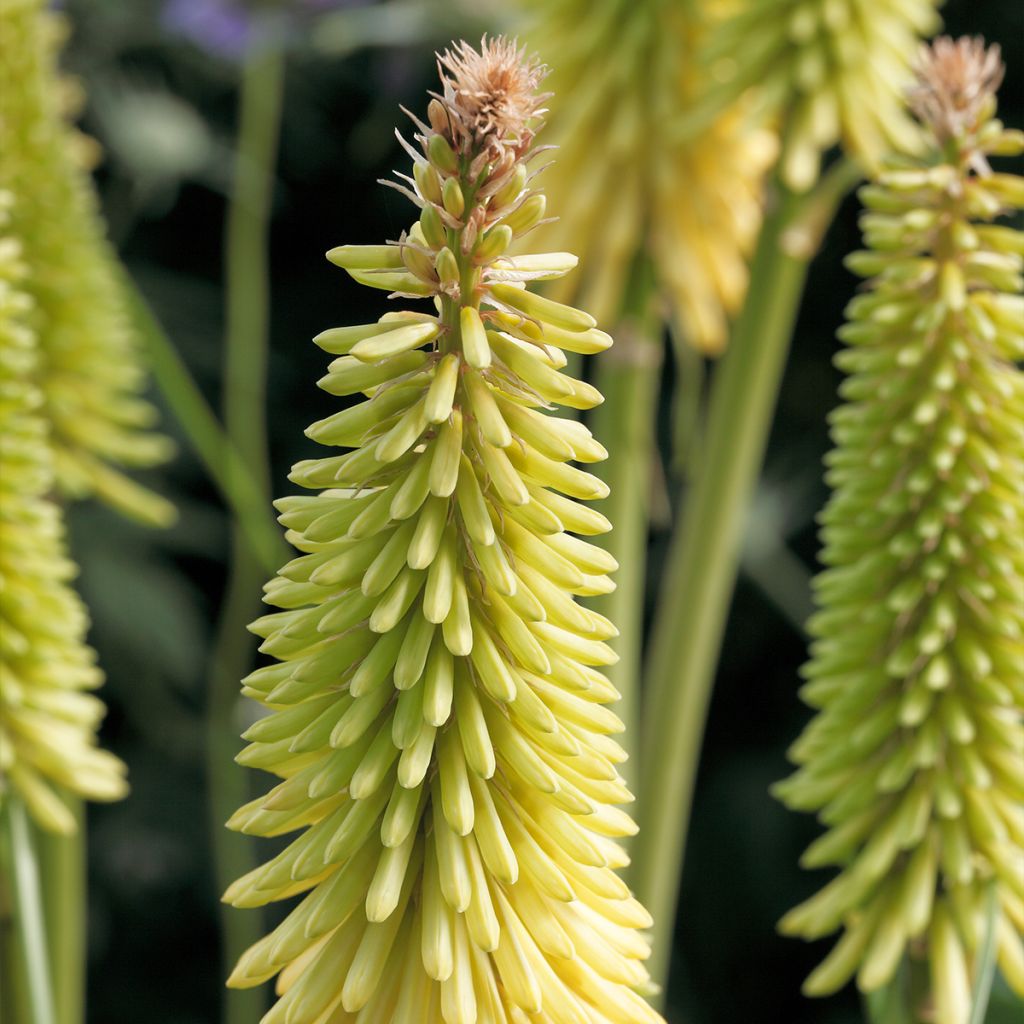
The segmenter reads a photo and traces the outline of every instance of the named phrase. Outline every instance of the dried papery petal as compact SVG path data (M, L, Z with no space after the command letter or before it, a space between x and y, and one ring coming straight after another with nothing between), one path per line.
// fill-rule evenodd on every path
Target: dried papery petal
M956 141L971 143L984 123L991 117L997 91L1003 79L1005 70L998 45L986 48L983 39L964 37L956 41L942 36L929 47L923 47L915 70L916 82L908 94L911 109L941 143Z
M1021 298L1024 240L1021 231L991 222L1024 206L1024 180L988 170L990 156L1021 155L1024 137L997 122L991 88L1000 76L997 57L976 42L940 40L925 57L914 102L930 136L925 157L897 161L861 191L866 249L849 257L850 269L870 279L868 288L849 305L838 364L848 375L832 423L836 448L827 459L834 494L821 519L826 570L816 581L818 612L809 625L814 639L802 697L819 711L790 751L800 769L777 790L794 809L817 812L828 830L803 856L806 867L838 866L838 876L782 920L782 930L811 940L844 929L832 953L805 983L808 994L831 994L856 975L861 990L872 991L890 982L904 955L930 962L932 1018L945 1024L967 1024L990 887L995 890L999 962L1010 985L1024 995L1020 870L1024 857L1024 547L1020 525L1024 519L1024 303Z
M290 541L300 552L265 589L274 611L251 625L274 662L245 679L245 692L269 711L248 732L241 762L273 772L283 781L235 814L230 826L261 836L303 830L279 855L234 884L225 898L244 907L307 893L279 927L242 957L229 984L249 987L278 975L279 1000L264 1024L468 1024L535 1020L659 1024L661 1017L643 1001L646 915L614 872L626 860L617 840L635 831L629 816L614 806L631 799L615 768L625 755L612 736L622 727L609 705L617 695L600 668L615 659L607 643L615 627L574 600L609 588L613 559L569 531L591 536L609 529L608 521L581 502L607 494L601 480L571 464L596 462L607 454L580 424L555 416L556 407L588 408L601 400L593 387L564 373L567 351L597 353L612 343L587 313L526 290L528 281L568 274L577 261L564 251L507 257L509 244L543 217L544 203L525 168L539 123L538 68L513 42L497 38L475 50L460 43L440 59L444 86L410 145L419 221L394 245L337 247L327 256L362 283L434 301L432 312L392 311L375 324L330 329L315 340L336 358L319 384L330 393L360 399L309 427L310 438L352 451L296 464L290 479L319 493L277 502Z
M439 56L439 70L444 89L444 100L451 132L462 150L471 151L485 150L490 159L501 159L508 145L517 146L528 140L527 129L542 112L540 108L545 98L537 90L546 70L535 58L529 59L515 41L502 37L489 40L484 36L478 51L463 41Z

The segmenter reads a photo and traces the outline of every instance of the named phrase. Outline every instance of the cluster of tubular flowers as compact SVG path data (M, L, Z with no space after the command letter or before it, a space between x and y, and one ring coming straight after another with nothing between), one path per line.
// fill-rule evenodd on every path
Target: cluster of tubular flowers
M840 866L840 874L781 922L785 932L813 940L842 927L843 937L805 985L809 994L829 994L855 974L861 990L874 991L892 978L904 954L930 966L933 1005L921 1012L939 1024L963 1024L969 1019L971 986L992 900L999 962L1010 985L1024 994L1024 586L1024 401L1024 301L1021 297L1024 234L993 221L1024 206L1024 178L991 171L988 158L1024 152L1024 133L1004 129L994 115L999 56L968 40L940 40L924 65L912 104L930 136L930 156L889 168L861 192L866 250L849 258L852 269L871 278L869 290L851 302L838 365L850 375L841 389L846 403L835 413L828 479L836 491L823 516L824 572L817 580L818 613L810 622L815 639L802 696L819 712L791 751L800 769L778 789L788 806L817 813L829 830L805 852L806 867Z
M135 484L116 467L147 467L165 460L170 452L170 441L151 432L157 410L140 396L147 378L128 319L88 176L79 165L79 138L63 119L62 98L68 92L57 71L55 55L62 23L49 13L43 0L5 0L0 26L0 187L17 197L11 230L21 239L30 274L25 286L33 300L32 323L41 347L37 376L44 399L43 415L49 420L58 484L71 497L94 494L124 512L148 522L165 523L173 518L173 508L163 499Z
M891 150L904 151L918 133L906 112L902 92L912 77L911 66L921 39L936 29L938 0L740 0L733 15L721 25L709 49L714 77L727 83L726 95L752 89L766 112L783 116L785 147L781 157L781 176L787 185L799 191L810 187L818 177L821 153L840 141L847 152L873 167Z
M117 799L125 793L124 766L115 756L95 748L95 729L104 711L101 701L84 691L97 686L101 678L92 652L83 641L87 625L86 611L67 582L75 570L65 552L59 508L47 497L54 481L46 421L40 416L41 396L33 381L37 357L36 338L31 326L32 301L24 289L27 275L20 245L8 232L12 203L11 194L0 191L0 808L14 790L41 826L55 832L73 832L76 820L54 787L65 787L85 797L102 800Z
M429 125L416 120L413 175L398 186L422 210L418 221L396 244L340 247L327 255L356 280L403 296L433 299L434 312L391 312L374 324L327 330L315 341L336 358L319 385L332 395L364 398L308 428L310 438L353 451L296 464L291 480L321 493L278 502L290 541L300 552L265 589L275 611L252 625L274 662L247 677L243 691L270 711L249 730L240 762L272 772L283 781L234 815L230 827L266 837L302 830L282 852L231 886L225 899L242 908L307 894L274 931L244 954L229 983L240 988L278 977L278 1000L263 1024L526 1024L635 1024L662 1020L644 1001L647 914L614 871L628 860L616 840L636 829L619 805L631 799L615 768L625 755L613 736L622 726L607 705L618 696L600 669L613 661L613 625L573 599L608 592L613 560L584 537L608 530L606 518L579 501L605 495L602 482L570 463L599 461L606 452L578 421L547 414L555 405L589 409L601 400L593 388L562 373L566 352L596 353L611 344L589 315L527 291L526 282L560 276L577 262L568 254L502 255L544 215L545 198L528 187L527 162L538 118L538 68L506 40L484 41L479 53L463 43L441 57L443 89L429 105Z
M761 223L763 177L778 147L773 133L752 126L741 104L732 103L697 130L685 130L681 119L701 104L707 80L698 56L722 5L718 0L635 2L631 0L529 0L537 13L530 34L537 51L558 61L549 80L555 95L544 139L558 146L554 161L545 174L545 186L560 217L539 227L534 244L555 247L572 246L585 256L580 276L553 284L549 294L563 301L577 301L605 323L620 315L631 272L640 247L655 266L657 280L684 337L701 352L718 353L727 342L729 317L743 301L748 279L746 260Z

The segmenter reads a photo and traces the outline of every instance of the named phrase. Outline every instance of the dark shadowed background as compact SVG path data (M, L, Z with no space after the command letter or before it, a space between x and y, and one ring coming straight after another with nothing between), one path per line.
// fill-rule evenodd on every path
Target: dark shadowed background
M813 1003L801 999L798 987L823 950L776 936L774 921L817 884L796 862L817 827L809 817L789 814L768 796L768 786L787 772L784 751L809 716L794 694L805 645L799 631L816 550L813 517L825 498L819 464L828 444L824 417L835 402L834 332L856 284L840 261L858 242L855 199L846 204L813 268L750 527L745 569L734 601L701 766L676 935L669 1012L670 1024L854 1024L860 1019L853 994ZM182 442L179 459L152 479L179 504L181 522L167 533L146 532L93 505L74 508L72 541L82 565L81 586L94 618L92 638L107 672L105 742L131 766L132 795L125 803L90 809L90 1023L103 1024L215 1024L223 981L218 956L217 892L210 869L202 716L229 545L226 511L169 412L165 427ZM393 138L401 104L419 111L433 77L432 51L457 36L477 37L506 13L498 4L399 3L389 17L351 21L370 45L353 50L354 36L327 31L322 8L358 8L360 4L295 0L272 230L272 347L268 409L274 495L293 492L285 477L292 462L315 454L302 429L331 410L332 399L314 386L329 360L309 339L325 327L376 319L385 308L381 294L359 287L322 258L333 244L394 239L411 220L411 205L375 181L406 162ZM83 128L104 147L98 181L115 245L211 403L219 407L224 312L222 234L231 163L242 25L211 0L71 0L63 5L74 23L66 61L88 89ZM947 32L983 34L1002 44L1009 67L1001 111L1009 124L1023 125L1024 6L1011 0L952 0L945 9ZM678 490L671 484L659 491L660 522L651 538L652 567L660 566ZM1015 1015L996 1006L988 1019L1008 1023ZM661 432L667 450L670 423L666 403Z

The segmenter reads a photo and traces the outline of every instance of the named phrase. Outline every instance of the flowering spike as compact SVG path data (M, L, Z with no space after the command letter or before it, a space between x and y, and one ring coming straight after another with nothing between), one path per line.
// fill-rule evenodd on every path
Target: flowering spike
M53 486L53 468L45 421L40 414L41 396L33 381L38 353L32 322L32 301L25 289L28 275L20 242L8 233L13 201L10 193L0 191L0 596L0 807L12 791L19 794L38 823L47 830L69 834L75 830L75 819L55 789L60 786L93 800L114 800L125 794L124 766L115 756L95 748L95 729L104 711L101 701L84 691L95 688L102 679L91 649L83 642L88 623L85 610L68 582L76 570L64 551L63 527L58 506L46 497Z
M127 514L153 524L166 524L175 517L171 504L130 480L115 466L150 466L165 460L172 451L169 440L150 432L157 411L139 395L147 378L129 324L91 186L76 157L79 139L63 121L55 56L60 24L41 0L7 0L0 23L0 187L16 196L11 229L21 238L30 272L25 288L33 298L32 322L41 346L38 375L55 455L56 480L63 492L75 498L94 494Z
M261 836L303 830L279 855L232 885L225 899L249 907L305 892L305 897L277 929L242 956L229 984L254 986L278 974L279 1001L264 1024L372 1021L376 1024L466 1024L536 1020L655 1024L662 1019L644 1000L647 915L614 872L627 861L617 839L635 831L630 818L615 806L631 799L614 767L625 756L612 737L622 726L607 706L617 695L600 668L613 662L610 622L578 605L573 596L605 592L613 563L603 551L567 532L601 533L608 523L577 500L604 496L604 484L569 462L593 462L606 454L582 425L553 415L554 406L589 407L601 399L591 387L564 374L565 350L597 352L611 343L586 313L527 292L526 281L567 273L576 261L564 252L506 258L507 237L522 230L522 210L538 206L524 169L539 122L538 70L511 41L484 39L479 52L462 42L440 58L443 87L415 135L417 224L393 246L335 248L329 256L358 280L433 298L435 313L392 312L373 325L329 330L315 340L337 357L321 384L332 394L366 396L310 428L311 437L352 451L297 464L291 479L322 493L279 501L282 522L299 553L266 588L267 602L280 608L251 626L275 661L245 679L245 691L271 712L249 729L241 762L272 771L283 781L234 815L230 827Z
M782 930L812 940L843 927L845 935L805 984L808 994L829 994L855 976L867 992L888 983L905 952L930 962L934 1006L927 1015L941 1024L966 1024L989 889L994 888L999 962L1010 985L1024 994L1024 903L1020 886L1024 841L1024 533L1024 375L1016 365L1024 356L1022 281L1024 233L991 222L1024 206L1024 179L989 170L988 158L1024 152L1024 137L994 119L999 56L978 43L945 39L927 51L911 98L931 146L925 159L897 162L861 191L866 250L850 257L851 269L871 278L870 289L850 303L838 365L849 374L841 392L847 403L835 412L828 479L835 493L822 518L826 570L816 581L818 612L809 625L815 638L802 697L819 712L791 750L799 769L778 791L793 809L816 811L829 830L805 852L806 867L840 866L840 875L782 920Z
M579 281L561 280L547 292L564 301L578 301L605 323L620 314L638 243L655 264L657 279L687 340L702 352L719 353L727 341L729 316L740 306L747 288L747 257L761 223L763 175L776 154L775 135L751 124L745 104L733 104L696 133L678 122L703 102L709 79L699 60L711 25L721 18L715 0L647 0L529 0L528 6L537 13L529 35L538 50L557 62L550 80L557 94L544 138L559 147L543 178L558 216L539 226L530 243L553 248L574 248L585 256Z
M921 38L936 30L938 0L744 0L718 32L709 52L713 76L723 81L727 92L737 93L753 88L766 111L784 117L781 171L786 184L799 192L810 187L818 177L821 154L839 141L848 152L874 169L886 153L905 150L918 136L914 124L905 114L902 90L911 81L911 66Z

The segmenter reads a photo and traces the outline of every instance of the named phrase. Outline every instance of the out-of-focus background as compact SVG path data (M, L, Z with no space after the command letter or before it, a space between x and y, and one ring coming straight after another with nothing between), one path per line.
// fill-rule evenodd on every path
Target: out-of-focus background
M775 920L816 884L796 866L799 853L816 831L811 818L790 814L768 796L768 785L786 774L785 749L809 715L795 697L804 642L797 626L808 610L806 584L816 553L813 517L825 498L819 463L828 446L825 418L837 395L833 335L856 284L840 259L857 245L856 200L847 201L812 271L755 507L704 746L674 948L668 1013L671 1024L854 1024L860 1018L853 994L811 1003L800 998L799 985L823 951L776 935ZM204 760L203 712L229 547L226 511L168 410L165 427L180 440L181 453L153 482L180 507L180 523L165 533L143 530L92 504L73 508L70 527L94 624L91 637L107 672L105 742L131 766L132 796L124 803L89 808L91 1024L213 1024L223 985L218 953L217 893L211 872ZM274 495L293 492L285 477L292 462L315 454L303 427L330 412L333 400L314 386L329 360L309 339L325 327L374 319L385 309L383 294L360 288L322 258L325 250L341 242L366 243L395 238L413 219L409 203L375 181L407 162L393 137L402 105L420 112L434 80L433 51L461 35L471 39L508 24L508 4L406 0L381 5L323 0L292 0L288 7L286 92L272 223L272 344L268 410ZM65 61L88 91L82 126L103 148L97 176L112 240L211 404L219 406L224 323L223 232L233 157L239 59L251 26L243 0L68 0L63 5L73 28ZM1024 7L1013 0L951 0L943 10L947 32L981 34L1002 44L1009 68L1001 110L1009 124L1023 125ZM678 494L669 477L656 487L650 601ZM1014 1019L996 998L990 1022ZM670 426L667 409L661 422L666 451Z

